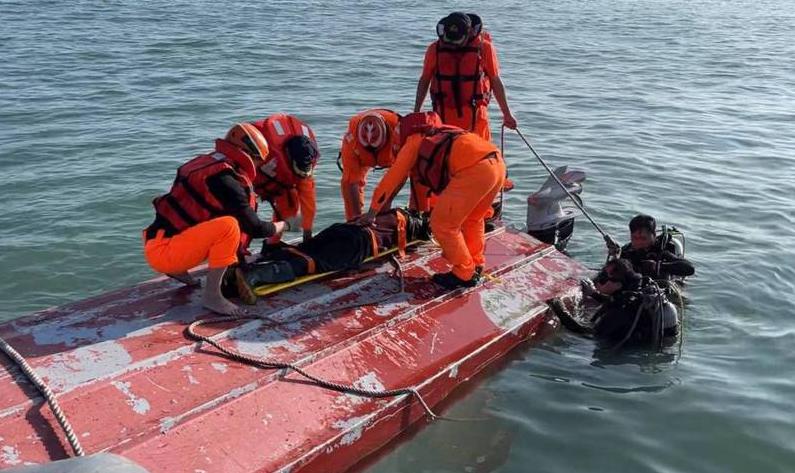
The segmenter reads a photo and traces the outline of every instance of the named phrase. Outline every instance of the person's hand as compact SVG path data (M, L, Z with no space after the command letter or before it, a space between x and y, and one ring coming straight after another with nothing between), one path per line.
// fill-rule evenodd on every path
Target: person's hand
M508 128L513 130L517 128L517 122L515 118L511 113L510 110L503 115L503 122L504 126Z
M647 275L657 275L658 271L657 262L653 260L644 260L640 262L640 269L642 274Z
M375 222L376 213L372 209L367 212L359 216L352 221L355 223L364 226L374 226Z
M620 258L621 254L621 247L619 243L613 238L608 234L604 234L604 241L605 241L610 259L616 259Z
M311 240L313 236L312 234L312 230L304 230L302 235L302 239L303 243L306 243Z
M597 290L592 280L588 279L582 279L580 282L583 295L587 297L597 292Z
M288 229L288 225L286 222L282 221L276 221L278 222L274 222L274 225L275 231L273 236L279 236L279 237Z

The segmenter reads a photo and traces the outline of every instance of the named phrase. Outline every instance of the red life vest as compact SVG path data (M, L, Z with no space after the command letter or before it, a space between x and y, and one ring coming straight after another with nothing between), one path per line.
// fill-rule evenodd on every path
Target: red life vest
M209 178L223 172L231 171L243 188L248 190L250 206L256 211L257 205L252 183L256 170L253 162L245 153L223 140L218 139L216 143L216 152L201 155L189 161L178 168L176 177L169 192L153 200L153 205L158 216L169 224L176 233L211 219L228 214L223 205L212 193L206 183ZM241 233L241 249L246 249L251 239L249 235Z
M415 112L406 115L400 119L398 126L398 149L404 145L408 137L416 133L426 134L433 129L443 126L443 122L436 112Z
M448 162L454 140L467 131L456 127L446 125L433 130L422 141L419 148L418 157L412 170L412 178L438 195L445 189L450 180Z
M456 109L459 117L463 117L463 107L471 107L474 116L475 107L488 104L491 96L491 87L489 78L485 73L482 62L482 52L483 44L491 40L488 33L483 32L477 35L463 47L456 47L439 40L435 42L436 54L436 69L432 77L430 87L433 109L445 120L444 109Z
M260 169L270 169L269 173L263 172L258 172L254 183L255 192L264 200L269 200L276 196L296 187L301 178L292 169L292 165L286 151L285 146L286 141L295 136L304 135L311 139L317 147L317 141L314 133L309 126L294 116L279 113L252 123L263 135L267 140L270 151L269 155Z

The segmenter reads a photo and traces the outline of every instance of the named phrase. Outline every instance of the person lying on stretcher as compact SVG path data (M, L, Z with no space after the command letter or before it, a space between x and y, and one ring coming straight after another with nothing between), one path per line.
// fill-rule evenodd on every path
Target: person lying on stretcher
M390 209L378 214L372 227L355 221L346 223L336 223L323 230L310 240L294 245L281 242L276 245L264 245L263 250L254 262L239 268L236 284L239 296L252 304L255 300L251 289L262 285L288 282L306 275L359 268L367 259L397 247L399 251L403 251L408 243L418 240L430 240L429 218L417 212L403 209Z

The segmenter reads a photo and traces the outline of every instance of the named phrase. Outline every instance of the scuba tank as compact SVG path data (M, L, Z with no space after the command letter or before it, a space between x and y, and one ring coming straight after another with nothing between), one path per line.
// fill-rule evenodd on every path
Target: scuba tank
M643 290L643 306L644 316L649 317L650 321L650 338L649 342L656 348L661 347L665 338L676 336L678 332L679 320L679 316L678 311L674 304L667 299L665 291L654 282L650 280L646 287Z
M663 224L661 234L660 250L666 250L670 248L675 255L680 258L685 258L685 235L674 226L669 227Z

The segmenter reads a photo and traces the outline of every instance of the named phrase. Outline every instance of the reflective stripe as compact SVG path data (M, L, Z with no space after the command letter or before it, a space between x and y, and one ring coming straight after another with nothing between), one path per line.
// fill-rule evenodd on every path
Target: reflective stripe
M303 135L309 137L310 135L308 127L306 125L302 125L301 127Z
M380 254L379 250L377 237L375 232L373 229L365 227L369 234L371 238L372 246L372 257L376 258Z
M397 220L397 242L398 254L401 258L406 256L407 238L407 234L406 230L407 224L406 218L401 211L397 210L395 213Z
M275 130L278 135L285 135L285 131L280 121L274 119L273 124Z
M222 161L227 159L227 156L222 153L218 152L215 152L210 156L217 161Z

